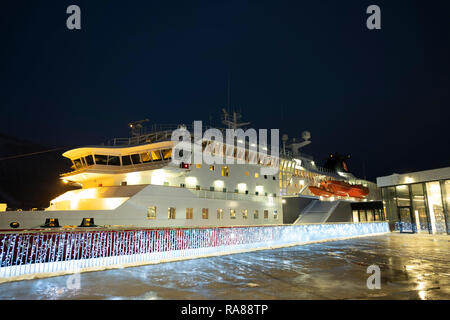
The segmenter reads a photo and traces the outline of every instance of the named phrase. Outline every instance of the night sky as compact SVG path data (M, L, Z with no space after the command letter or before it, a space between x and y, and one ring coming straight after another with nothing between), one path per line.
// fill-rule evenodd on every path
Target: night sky
M449 130L450 84L450 1L246 1L70 1L14 1L2 2L0 25L1 48L0 55L1 133L51 147L96 144L114 137L128 137L128 121L149 118L152 123L189 123L196 119L219 124L221 108L227 106L227 81L231 79L231 107L242 112L255 128L278 128L292 138L307 130L311 132L313 143L304 149L321 164L330 152L350 153L349 169L358 176L374 180L376 176L450 166ZM381 30L368 30L366 8L373 3L381 7ZM81 30L68 30L66 9L71 3L81 7Z

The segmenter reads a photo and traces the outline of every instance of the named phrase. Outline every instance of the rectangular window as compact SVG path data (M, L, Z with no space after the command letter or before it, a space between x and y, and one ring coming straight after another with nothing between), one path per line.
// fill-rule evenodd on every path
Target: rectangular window
M157 151L153 151L149 152L151 153L152 160L155 161L160 161L162 160L161 155L159 150L155 150Z
M73 162L75 166L76 169L78 169L82 167L83 165L81 159L76 159L74 160L73 161Z
M119 156L108 156L108 161L107 165L118 166L120 166L120 160Z
M369 209L370 210L366 210L367 217L367 221L372 222L370 221L374 221L374 219L373 210Z
M359 210L359 221L362 222L366 222L367 220L366 211L364 210Z
M236 219L236 214L235 209L230 209L230 218L232 219Z
M168 210L168 219L176 219L176 208L172 207L169 207Z
M171 159L172 153L172 149L164 149L166 150L162 150L162 152L164 160L166 160Z
M132 160L133 165L134 164L140 164L141 162L139 154L133 154L130 156Z
M208 208L202 208L202 219L208 219Z
M193 208L186 208L186 219L193 219Z
M89 155L85 157L86 163L88 166L93 165L94 163L93 156L91 155Z
M354 210L352 211L353 217L353 221L354 223L358 223L359 221L358 210Z
M249 210L245 209L243 210L242 211L242 215L243 219L248 219L248 211Z
M229 167L227 166L222 166L222 176L226 176L225 177L229 176Z
M152 160L150 154L147 152L143 152L145 153L141 153L141 158L143 163L151 162Z
M200 169L202 166L201 164L196 164L196 168Z
M245 173L246 176L249 176L249 172L247 170Z
M254 219L258 219L259 218L259 214L258 210L254 210Z
M214 165L210 165L210 168L209 166L210 171L214 171Z
M125 156L122 156L122 165L125 166L131 165L131 159L129 155Z
M151 206L147 208L147 219L156 219L156 206Z
M217 218L218 220L222 220L223 218L223 209L218 208L217 211Z
M278 219L278 214L277 210L274 210L273 215L273 217L275 220Z
M255 172L255 178L258 178L259 177L259 173Z
M268 219L268 210L264 210L264 219Z

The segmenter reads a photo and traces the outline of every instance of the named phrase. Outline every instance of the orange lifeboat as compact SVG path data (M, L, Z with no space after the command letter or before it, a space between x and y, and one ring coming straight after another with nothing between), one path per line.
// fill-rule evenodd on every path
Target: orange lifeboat
M308 186L309 190L315 195L318 196L329 197L333 196L333 193L322 188L312 186Z
M361 185L352 185L346 182L342 181L331 180L327 180L320 183L320 188L316 187L309 187L309 189L314 195L327 197L334 196L361 198L366 197L369 193L369 189Z

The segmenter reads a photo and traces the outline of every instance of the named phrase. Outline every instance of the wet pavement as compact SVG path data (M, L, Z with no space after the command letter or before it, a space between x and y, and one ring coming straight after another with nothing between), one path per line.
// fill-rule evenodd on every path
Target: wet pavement
M79 277L79 289L75 276L64 276L7 283L0 284L0 299L446 299L450 299L450 236L415 235L405 234L390 234L380 236L376 236L246 253L121 269L83 273ZM368 289L367 280L370 275L366 270L371 264L380 267L381 289Z

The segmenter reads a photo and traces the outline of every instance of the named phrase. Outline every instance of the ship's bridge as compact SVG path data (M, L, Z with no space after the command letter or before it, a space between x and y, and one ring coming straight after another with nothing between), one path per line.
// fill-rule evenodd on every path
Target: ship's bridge
M127 174L138 171L148 170L152 170L167 166L171 159L173 143L172 141L164 141L162 142L133 146L89 146L73 149L68 151L63 154L64 157L69 158L72 162L72 168L74 171L67 173L61 175L64 180L72 181L80 183L91 180L101 180L119 174Z

